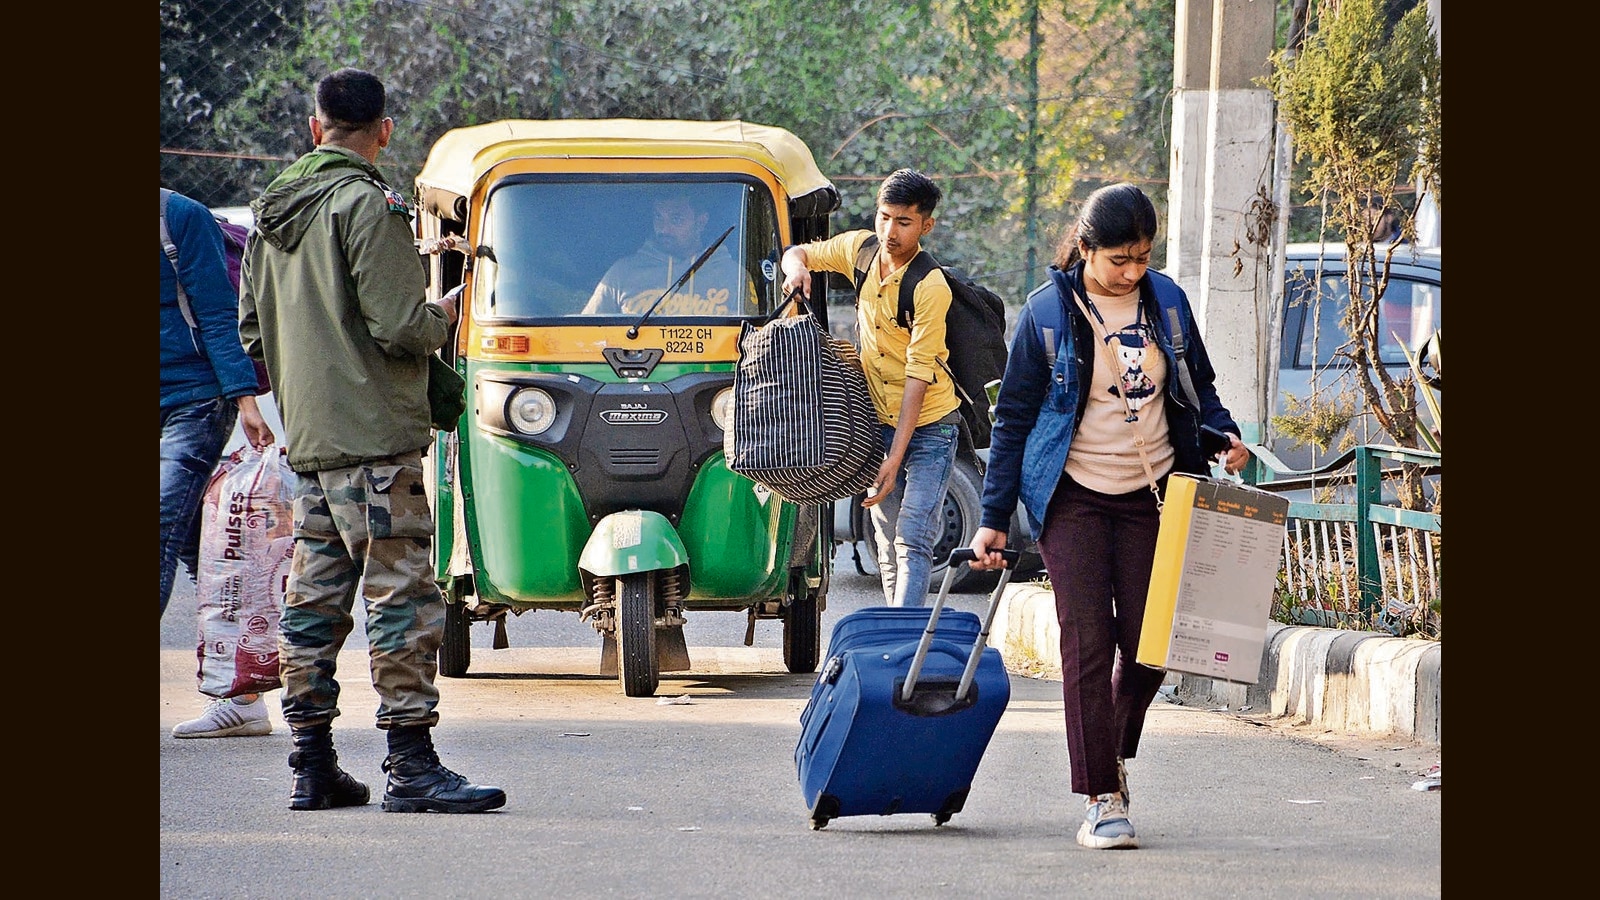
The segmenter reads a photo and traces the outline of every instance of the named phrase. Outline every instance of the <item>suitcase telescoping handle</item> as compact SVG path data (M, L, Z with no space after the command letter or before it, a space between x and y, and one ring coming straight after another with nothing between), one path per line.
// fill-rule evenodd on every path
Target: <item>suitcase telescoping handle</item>
M958 564L976 560L976 554L971 548L961 547L952 551L949 557L941 588L930 613L928 622L910 666L902 691L901 701L911 702L917 680L933 639L937 622L944 605ZM1005 565L991 597L981 630L968 660L955 695L957 701L964 700L973 680L1004 590L1021 553L1015 550L1001 550Z

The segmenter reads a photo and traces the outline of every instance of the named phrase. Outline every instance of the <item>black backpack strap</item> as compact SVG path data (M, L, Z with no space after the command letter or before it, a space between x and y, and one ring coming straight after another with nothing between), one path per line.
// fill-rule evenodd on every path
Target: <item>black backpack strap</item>
M910 332L915 317L914 302L915 289L928 273L939 266L936 259L924 249L918 253L908 265L900 283L897 307L896 324ZM874 265L879 238L874 233L864 241L856 256L854 267L854 284L858 300L869 267ZM939 361L939 366L950 377L958 395L970 405L975 405L974 400L961 386L945 363ZM952 288L952 302L954 302L954 289Z
M935 258L923 249L909 263L900 283L896 321L903 329L911 330L915 315L914 304L914 293L916 288L929 272L939 266Z
M1166 309L1178 371L1179 381L1184 392L1198 413L1201 407L1185 355L1184 337L1178 309L1174 305Z
M870 234L857 253L854 265L853 280L854 289L858 297L865 280L869 268L874 262L878 245L878 237L874 234Z
M914 291L930 271L939 266L937 260L924 249L910 262L900 284L896 320L897 324L909 331L915 318L914 303ZM870 234L857 252L854 264L853 283L858 299L870 266L874 265L879 243L876 234Z

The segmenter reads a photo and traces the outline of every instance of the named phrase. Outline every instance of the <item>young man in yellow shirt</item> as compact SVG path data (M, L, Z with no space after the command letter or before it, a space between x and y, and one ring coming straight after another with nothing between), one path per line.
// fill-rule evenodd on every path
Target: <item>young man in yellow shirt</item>
M903 168L889 175L879 188L875 221L878 249L857 297L859 348L871 396L881 424L886 457L863 504L871 511L886 602L892 606L922 606L929 590L944 496L955 462L959 421L959 399L944 365L948 362L945 321L953 296L941 270L936 266L915 286L913 319L909 331L897 322L900 284L909 263L921 251L920 240L934 228L933 214L943 192L921 172ZM812 269L853 275L857 254L874 232L858 230L787 249L782 260L785 295L798 288L809 298Z

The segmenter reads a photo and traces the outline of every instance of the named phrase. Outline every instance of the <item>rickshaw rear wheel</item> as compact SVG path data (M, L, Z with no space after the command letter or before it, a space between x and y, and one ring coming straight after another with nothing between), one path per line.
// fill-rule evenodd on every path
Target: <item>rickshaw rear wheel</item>
M464 599L453 585L446 593L443 636L438 655L438 668L440 675L447 677L464 677L470 668L471 655L470 634L470 623Z
M803 576L791 576L792 601L785 608L783 620L783 652L786 668L791 673L810 673L816 670L820 658L821 610L817 594L808 589Z
M654 695L659 685L659 672L656 645L656 578L654 573L646 572L619 576L617 621L618 673L625 695L631 697L648 697Z

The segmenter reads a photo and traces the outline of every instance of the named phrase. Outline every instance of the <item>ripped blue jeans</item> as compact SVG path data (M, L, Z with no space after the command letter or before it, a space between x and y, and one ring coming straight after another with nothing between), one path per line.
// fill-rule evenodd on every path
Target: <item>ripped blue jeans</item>
M869 509L875 536L881 582L888 606L924 606L934 567L933 551L943 528L943 502L956 459L958 426L953 415L944 420L915 428L893 491L884 501ZM886 452L892 444L895 427L881 425Z

